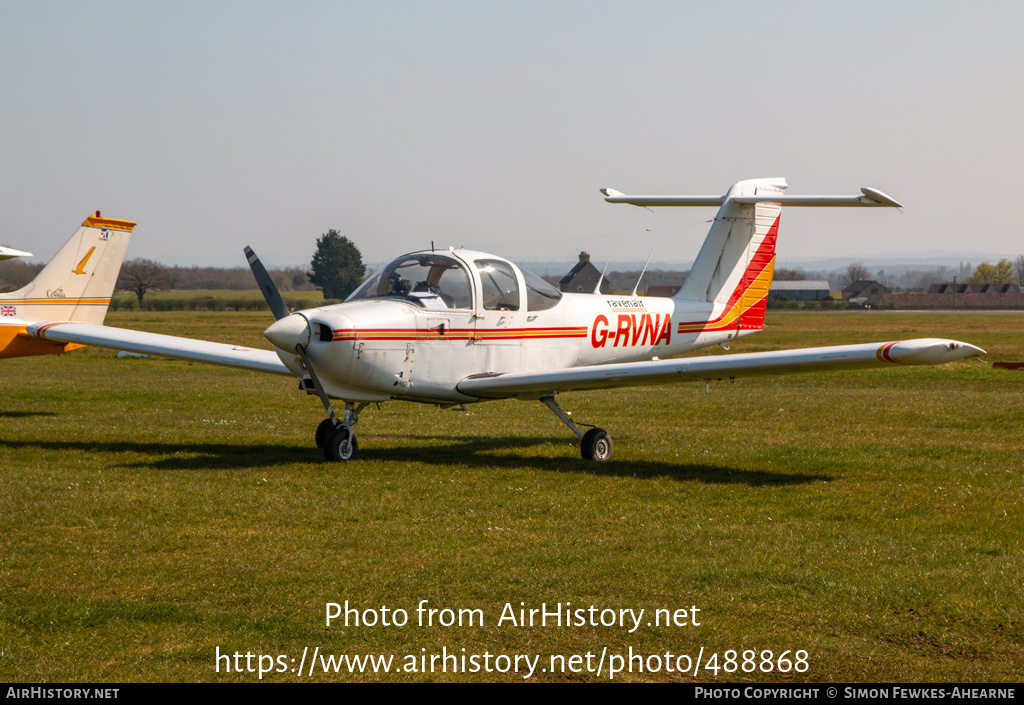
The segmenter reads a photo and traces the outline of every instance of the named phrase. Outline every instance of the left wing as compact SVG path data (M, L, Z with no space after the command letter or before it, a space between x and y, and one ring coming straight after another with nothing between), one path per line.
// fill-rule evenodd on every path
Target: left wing
M470 376L457 384L458 392L485 399L512 398L534 399L572 390L589 390L615 387L657 384L680 381L835 370L861 369L894 365L933 365L986 354L984 350L958 341L928 338L886 343L874 343L790 350L599 365L550 371Z
M273 351L252 349L246 347L84 323L60 322L33 323L27 327L27 333L38 338L59 342L96 346L145 354L161 355L176 358L285 375L293 375Z

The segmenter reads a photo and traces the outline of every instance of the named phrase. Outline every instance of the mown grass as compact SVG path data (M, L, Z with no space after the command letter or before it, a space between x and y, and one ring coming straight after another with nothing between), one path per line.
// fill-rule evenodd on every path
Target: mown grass
M575 418L606 427L616 440L614 461L584 464L567 430L540 404L513 402L474 405L467 414L398 403L366 410L358 427L362 458L351 464L323 464L311 440L323 410L288 379L159 359L115 360L110 352L90 349L59 357L5 360L0 438L0 679L19 681L253 681L257 675L215 672L214 649L301 657L304 646L328 653L484 653L566 654L594 652L690 653L748 649L809 652L806 674L720 673L718 680L907 681L1020 681L1024 675L1024 626L1021 603L1024 443L1024 376L971 361L945 366L743 380L736 383L693 384L571 395L562 400ZM1024 359L1024 315L772 313L765 331L732 347L737 351L943 335L989 349L989 359ZM568 603L578 607L700 608L701 626L619 628L495 626L504 604ZM115 313L110 324L261 346L266 313ZM324 627L325 602L349 602L362 608L414 608L424 598L437 608L480 608L485 627ZM514 674L403 675L316 675L317 680L522 680ZM663 672L621 676L625 680L688 680ZM541 680L594 680L593 675L537 673ZM264 679L298 680L288 672Z

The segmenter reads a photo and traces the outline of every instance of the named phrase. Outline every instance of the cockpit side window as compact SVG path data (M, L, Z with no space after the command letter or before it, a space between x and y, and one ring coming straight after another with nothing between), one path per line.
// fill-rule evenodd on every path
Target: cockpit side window
M423 307L437 309L472 308L472 292L469 275L464 265L454 259L440 255L424 253L402 257L393 261L365 281L346 301L386 297L400 298Z
M520 269L524 277L527 289L527 311L543 311L554 307L562 299L562 293L542 278L524 269Z
M486 310L518 311L520 306L519 285L514 271L508 263L498 260L475 260L475 264L480 275L482 287L483 307Z

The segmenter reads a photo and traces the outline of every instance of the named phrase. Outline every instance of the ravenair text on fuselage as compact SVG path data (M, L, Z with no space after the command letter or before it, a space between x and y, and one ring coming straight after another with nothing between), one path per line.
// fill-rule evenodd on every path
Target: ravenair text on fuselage
M899 203L879 191L865 188L858 196L788 196L783 178L740 181L723 196L628 196L606 188L606 201L644 206L718 206L717 215L682 288L673 298L595 293L562 293L539 277L498 256L469 249L431 250L400 255L367 279L344 303L290 313L255 252L244 249L253 272L276 319L264 332L274 352L65 321L42 322L29 326L26 334L52 342L95 345L297 376L300 389L319 397L327 414L315 436L328 461L355 459L358 447L353 428L367 403L409 400L447 407L507 398L541 401L579 437L584 459L607 460L612 454L612 439L604 429L581 430L555 401L558 394L570 391L732 377L915 364L937 364L983 354L979 348L952 340L926 339L693 358L663 359L710 345L724 345L762 329L783 205L802 206L899 207ZM344 413L336 414L332 399L344 402Z

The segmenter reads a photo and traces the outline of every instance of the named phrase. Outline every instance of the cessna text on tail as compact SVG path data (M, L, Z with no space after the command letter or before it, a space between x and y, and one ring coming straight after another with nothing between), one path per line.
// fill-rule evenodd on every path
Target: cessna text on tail
M599 427L583 432L556 403L557 395L570 391L693 380L900 365L937 364L984 354L979 348L952 340L925 339L695 358L663 359L710 345L725 345L762 329L782 206L899 207L899 203L877 190L863 189L859 196L788 196L783 178L739 181L724 196L629 196L606 188L606 201L644 206L719 206L717 216L682 289L672 298L563 293L502 257L466 249L416 252L398 257L369 278L342 304L290 313L254 251L244 248L251 267L276 319L265 331L273 352L133 331L42 315L33 308L28 334L48 343L95 345L296 376L300 389L319 397L327 414L315 436L329 461L356 458L359 448L353 430L360 412L369 402L414 401L449 407L496 399L540 400L580 438L582 458L604 460L612 455L611 435ZM336 414L332 400L344 402L344 413ZM80 246L69 260L86 255Z

